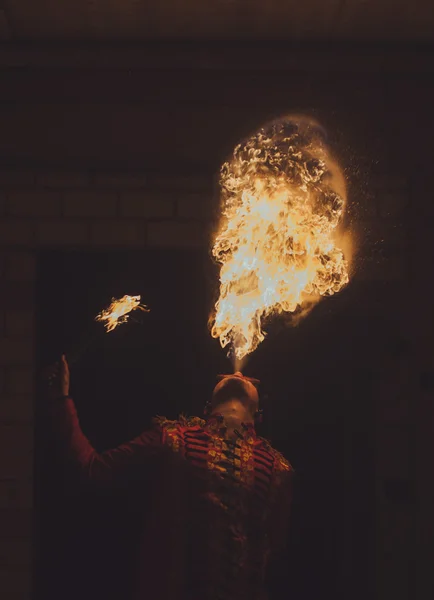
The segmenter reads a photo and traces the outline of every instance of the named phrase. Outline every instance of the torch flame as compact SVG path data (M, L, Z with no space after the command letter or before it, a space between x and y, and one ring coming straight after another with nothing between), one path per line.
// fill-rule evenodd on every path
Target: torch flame
M96 321L105 321L104 325L108 333L109 332L115 329L118 325L127 321L131 312L137 309L147 312L150 310L146 306L140 303L141 296L131 296L125 295L119 299L113 299L109 307L98 314L95 318Z
M345 187L343 177L337 165L332 162L322 138L323 132L317 124L305 118L274 121L235 148L232 159L222 166L220 176L222 207L222 218L212 251L214 257L220 265L220 292L211 321L211 335L219 339L222 347L230 345L235 359L239 361L256 349L265 336L262 326L265 318L273 314L301 312L324 296L335 294L349 281L348 260L336 245L336 233L345 207Z

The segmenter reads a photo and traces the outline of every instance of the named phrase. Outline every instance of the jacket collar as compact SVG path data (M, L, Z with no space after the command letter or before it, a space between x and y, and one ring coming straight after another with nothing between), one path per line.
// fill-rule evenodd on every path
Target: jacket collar
M224 416L219 413L214 413L206 418L205 423L204 429L220 435L224 436L227 430L227 425ZM253 420L252 422L244 423L241 423L240 430L235 430L235 433L241 438L245 440L249 439L256 440L256 433Z

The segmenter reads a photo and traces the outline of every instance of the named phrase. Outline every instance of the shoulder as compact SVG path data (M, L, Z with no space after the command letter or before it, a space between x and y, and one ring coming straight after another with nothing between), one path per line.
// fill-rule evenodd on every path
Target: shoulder
M181 414L178 419L172 420L162 416L156 416L153 420L154 427L157 428L160 433L163 444L168 446L174 450L178 451L185 446L185 434L189 431L196 431L204 427L205 421L197 417L187 417Z
M167 431L178 431L193 428L201 428L205 425L205 421L203 419L194 416L190 417L181 414L178 418L179 419L171 420L163 416L157 416L153 418L153 425L158 428Z
M178 422L179 421L167 419L165 416L156 415L152 420L152 423L154 428L167 431L170 430L176 430Z
M261 437L259 438L262 448L266 450L273 458L274 470L283 474L287 473L288 475L293 473L294 470L290 462L285 458L283 454L273 447L267 439Z

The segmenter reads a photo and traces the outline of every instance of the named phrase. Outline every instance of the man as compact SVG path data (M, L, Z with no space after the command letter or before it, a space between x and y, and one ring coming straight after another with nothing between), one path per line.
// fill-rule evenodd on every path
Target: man
M142 478L154 500L153 509L147 520L136 599L169 600L262 600L266 598L264 583L266 568L270 558L282 550L285 542L291 495L292 468L288 461L265 440L256 435L254 423L258 410L259 400L254 381L238 373L221 377L205 410L205 419L196 417L168 420L163 417L155 417L153 428L115 449L100 453L96 451L81 430L74 403L69 394L69 371L67 359L63 356L49 378L50 404L56 432L66 454L85 479L100 484L111 485L122 479ZM152 481L146 482L149 460L158 465L153 471Z

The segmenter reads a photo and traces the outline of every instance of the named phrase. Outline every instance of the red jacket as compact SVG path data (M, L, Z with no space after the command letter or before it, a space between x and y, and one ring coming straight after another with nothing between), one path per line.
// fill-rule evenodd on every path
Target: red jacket
M146 520L137 586L137 600L240 600L261 600L265 599L264 580L266 566L271 554L280 550L285 541L291 496L292 467L287 460L264 439L256 435L253 424L244 424L234 441L225 439L226 429L222 415L214 415L206 419L181 417L174 422L158 416L152 428L131 441L109 451L98 453L82 432L73 401L69 399L54 406L55 427L68 457L86 478L97 483L109 484L128 473L146 478L148 460L158 461L158 479L149 482L149 490L153 498L153 509Z

